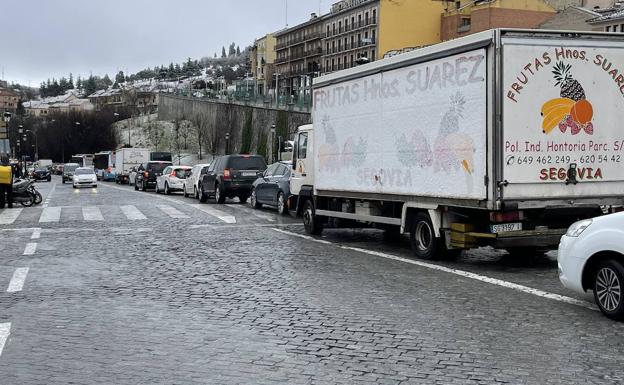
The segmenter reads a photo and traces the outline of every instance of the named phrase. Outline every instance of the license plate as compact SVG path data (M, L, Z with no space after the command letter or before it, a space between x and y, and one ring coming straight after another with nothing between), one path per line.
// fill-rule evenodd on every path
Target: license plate
M521 231L522 229L522 223L503 223L505 224L501 224L491 225L491 233L495 233L494 234L498 233L516 231Z
M244 177L249 177L258 175L256 173L256 172L243 172L240 174Z

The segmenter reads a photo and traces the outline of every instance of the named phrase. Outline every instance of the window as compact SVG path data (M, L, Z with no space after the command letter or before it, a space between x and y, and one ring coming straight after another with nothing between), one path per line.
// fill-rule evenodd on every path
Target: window
M346 36L344 39L344 48L345 50L348 49L348 42Z
M330 49L329 43L326 43L326 54L329 53Z
M618 25L614 25L613 28L613 32L618 32Z
M375 25L376 23L376 16L377 12L378 11L374 10L372 12L372 21Z
M330 27L331 26L327 25L327 31L326 35L329 36L330 34Z
M333 23L332 30L333 30L333 34L337 33L336 32L336 27L335 23Z
M339 27L339 33L342 32L342 23L340 20L338 25L339 25L338 29Z
M339 38L338 43L338 51L342 50L341 49L341 41Z
M376 40L376 32L374 29L372 32L372 43L374 44Z
M606 32L610 32L611 30L611 26L606 26Z
M331 71L334 71L335 69L335 59L332 59L331 67Z
M337 60L337 64L339 71L341 68L341 60L339 57Z
M365 24L369 24L369 12L366 12L365 15Z
M330 67L329 66L329 60L326 60L325 71L328 71Z
M304 133L299 134L297 157L297 158L301 159L305 159L307 156L307 145L308 133L304 132Z
M264 175L266 177L270 177L276 174L276 170L278 169L280 164L278 163L274 163L276 164L271 165L265 170Z
M372 50L371 53L370 61L374 61L375 59L376 54L375 50Z
M360 13L358 16L358 27L361 27L362 25L362 16Z
M354 55L351 55L350 58L350 66L353 67L354 57Z

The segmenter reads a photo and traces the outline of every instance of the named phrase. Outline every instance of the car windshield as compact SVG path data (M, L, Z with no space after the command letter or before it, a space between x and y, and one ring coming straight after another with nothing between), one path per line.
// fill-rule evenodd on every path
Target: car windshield
M67 165L65 166L64 167L64 171L68 172L72 172L79 166L71 165Z
M236 157L230 159L229 164L229 168L236 170L266 170L266 164L261 157Z
M75 174L78 175L87 175L94 174L94 171L91 169L84 169L78 168L80 169L76 169Z
M148 170L154 172L161 172L167 167L171 165L170 163L166 163L162 162L164 163L149 163L147 167Z

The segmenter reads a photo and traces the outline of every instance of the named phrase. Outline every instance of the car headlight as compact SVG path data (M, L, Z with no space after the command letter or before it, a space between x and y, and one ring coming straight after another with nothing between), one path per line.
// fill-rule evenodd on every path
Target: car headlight
M587 219L585 220L579 221L575 223L570 226L566 233L567 236L572 237L577 237L581 235L592 223L592 219Z

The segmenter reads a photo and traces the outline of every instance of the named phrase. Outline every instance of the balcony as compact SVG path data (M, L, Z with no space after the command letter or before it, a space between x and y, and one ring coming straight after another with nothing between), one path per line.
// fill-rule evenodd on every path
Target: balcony
M325 49L322 53L324 56L336 54L343 54L356 49L363 48L370 46L374 46L376 43L376 38L368 38L368 40L364 39L361 41L350 44L336 48L330 48L329 50Z
M371 18L373 19L366 20L352 24L346 25L345 27L339 28L335 30L331 30L322 34L324 38L329 38L338 36L364 28L375 25L377 25L377 18Z
M318 48L310 49L304 52L304 56L306 57L322 55L323 54L323 50L319 47Z

